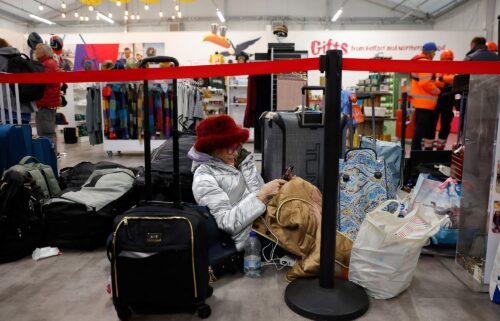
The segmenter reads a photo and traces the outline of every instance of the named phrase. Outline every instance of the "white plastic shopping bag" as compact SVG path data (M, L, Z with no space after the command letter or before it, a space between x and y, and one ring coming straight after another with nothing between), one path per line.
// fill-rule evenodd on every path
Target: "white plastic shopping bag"
M497 304L500 304L500 244L497 249L497 251L495 259L491 273L490 280L489 292L491 301Z
M380 205L367 215L361 226L357 237L353 245L351 256L349 274L349 280L365 288L369 296L378 299L388 299L398 295L409 287L419 258L421 249L429 238L438 232L442 221L431 210L424 207L418 207L403 217L399 217L401 205L400 201L390 200ZM391 204L396 204L397 210L393 213L384 210Z

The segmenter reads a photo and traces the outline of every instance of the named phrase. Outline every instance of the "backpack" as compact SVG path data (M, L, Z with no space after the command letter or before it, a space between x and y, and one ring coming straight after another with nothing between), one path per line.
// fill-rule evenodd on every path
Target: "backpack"
M32 178L35 182L41 189L46 199L56 197L61 191L58 181L54 174L53 170L51 166L40 163L35 157L29 156L25 156L18 164L13 166L7 170L7 172L14 171L19 173L26 178ZM31 160L33 163L26 163Z
M8 59L6 73L27 73L44 72L45 69L42 63L36 61L30 60L28 56L18 53L20 54L14 54L2 55ZM19 94L20 102L25 103L42 99L43 97L46 84L19 84ZM11 91L14 92L14 84L11 84Z
M41 212L41 199L43 199L43 194L40 188L36 184L33 179L24 177L22 174L15 172L6 172L0 183L0 263L10 262L21 258L32 253L42 239L43 223Z
M151 153L151 171L153 190L154 194L152 199L160 201L174 201L176 193L173 182L173 144L172 140L167 140ZM188 133L182 135L179 139L179 164L181 191L182 202L196 203L192 192L193 174L191 171L192 161L188 156L189 151L196 141L196 135Z

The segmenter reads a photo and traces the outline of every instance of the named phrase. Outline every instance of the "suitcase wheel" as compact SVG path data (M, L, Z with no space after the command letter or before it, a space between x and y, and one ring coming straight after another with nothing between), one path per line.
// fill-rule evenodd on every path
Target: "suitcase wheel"
M117 313L118 318L122 321L127 321L131 318L132 312L130 308L128 306L119 304L115 304L115 309Z
M211 314L211 309L209 305L208 304L204 304L198 308L197 311L198 316L202 319L204 319L208 318Z

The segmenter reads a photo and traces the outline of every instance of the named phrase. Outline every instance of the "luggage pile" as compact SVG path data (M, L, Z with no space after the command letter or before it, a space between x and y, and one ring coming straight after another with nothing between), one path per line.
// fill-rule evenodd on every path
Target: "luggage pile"
M349 130L351 137L347 137L347 129L352 117L351 100L344 99L349 108L342 108L340 124L342 137L330 137L339 140L341 153L339 165L339 201L337 233L348 238L352 245L348 252L350 257L344 266L349 270L342 276L365 288L368 294L375 298L390 298L398 295L409 287L423 246L439 231L443 220L429 209L419 206L412 207L407 199L397 195L403 181L404 163L404 147L399 143L380 141L376 139L374 113L372 117L372 137L361 137L359 147L353 146L353 129ZM322 189L324 184L321 174L327 165L323 163L325 146L323 112L307 108L307 91L312 90L324 90L324 87L302 87L303 105L300 112L266 112L260 117L263 130L263 151L262 176L266 182L282 177L286 168L294 168L294 174L306 180Z
M174 104L174 138L157 149L151 158L149 131L145 128L145 168L128 168L112 162L82 162L70 168L63 168L58 174L57 161L50 140L43 138L31 139L31 126L18 124L0 125L1 170L5 172L0 183L0 263L13 261L31 254L36 247L54 246L64 249L91 250L107 245L107 253L111 264L113 302L120 320L128 320L133 310L166 312L183 308L196 310L201 318L209 317L211 310L204 300L214 292L209 285L209 280L228 272L235 273L241 266L241 254L237 252L234 242L228 234L220 230L207 208L185 202L194 202L191 189L192 181L191 162L187 157L187 151L194 143L195 135L185 135L181 138L182 148L179 152L179 134L177 130L177 106ZM177 61L168 57L159 57L161 61ZM152 190L153 185L157 194L153 199ZM174 80L174 96L177 87ZM147 67L146 58L142 64Z

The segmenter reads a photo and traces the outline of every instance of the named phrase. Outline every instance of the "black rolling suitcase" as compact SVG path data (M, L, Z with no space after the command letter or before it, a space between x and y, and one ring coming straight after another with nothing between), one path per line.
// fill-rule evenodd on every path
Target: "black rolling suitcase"
M115 218L111 244L108 248L108 255L111 260L111 269L113 302L120 320L128 320L131 316L132 310L160 313L181 311L187 309L196 310L200 318L207 318L211 312L210 306L205 303L205 299L211 295L213 290L209 285L208 270L207 218L209 214L206 208L181 202L179 179L179 134L177 130L177 85L174 79L173 84L173 185L177 190L175 203L152 201L150 135L148 126L144 126L145 166L145 175L146 201L142 202L136 207ZM157 62L172 62L178 67L177 59L169 57L151 57L143 60L141 66ZM144 95L148 98L148 81L144 81ZM144 108L144 119L149 119L148 108ZM148 99L144 99L146 107Z
M147 312L161 312L181 311L187 309L196 309L198 314L202 318L207 318L211 312L210 306L205 303L205 299L211 294L212 290L208 283L208 258L206 228L206 219L197 209L184 206L177 208L169 204L161 203L146 202L116 218L112 242L112 272L113 301L120 320L128 320L131 315L131 309Z

